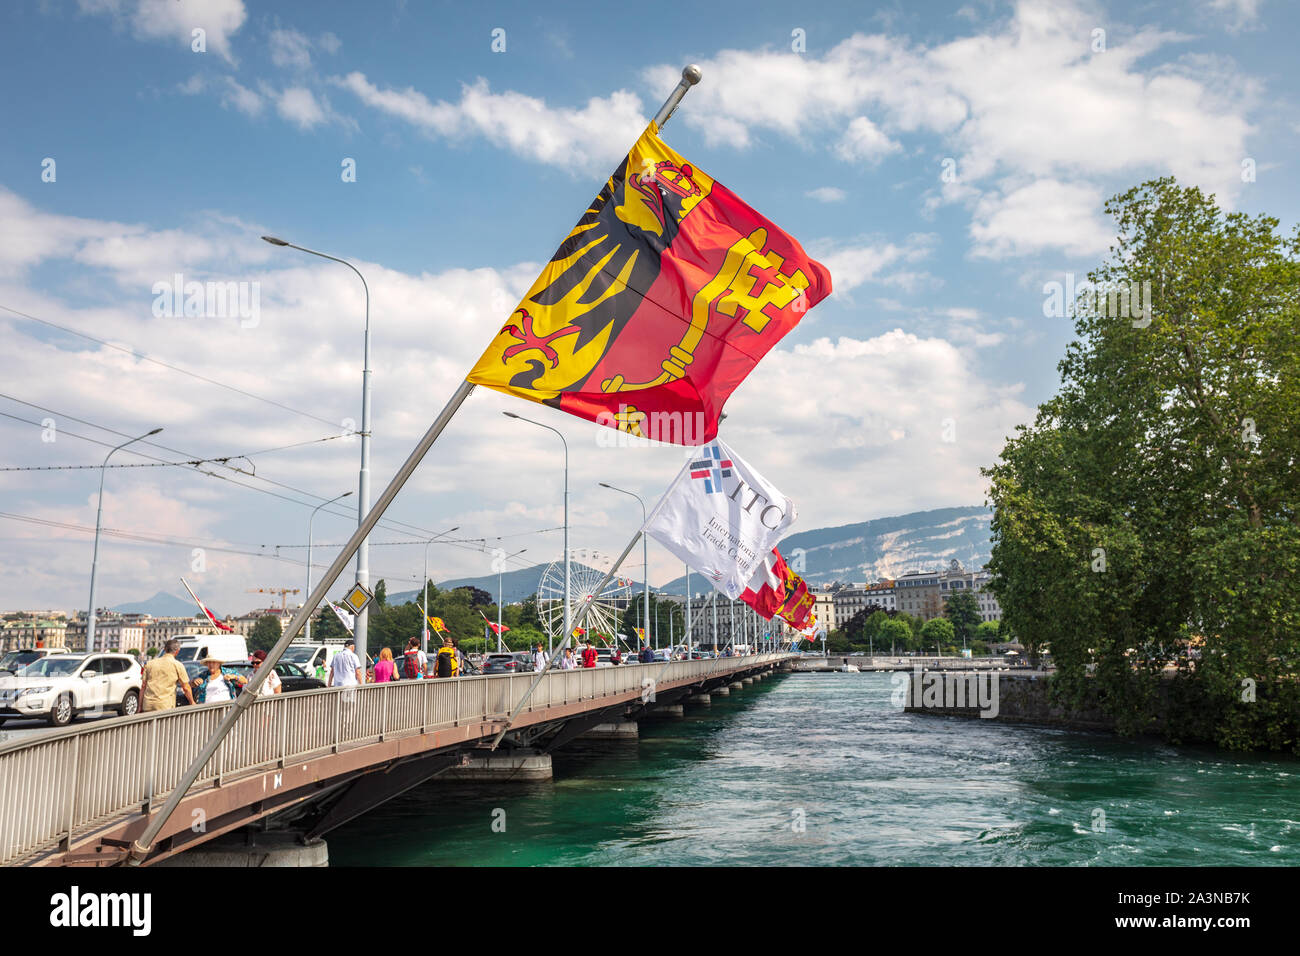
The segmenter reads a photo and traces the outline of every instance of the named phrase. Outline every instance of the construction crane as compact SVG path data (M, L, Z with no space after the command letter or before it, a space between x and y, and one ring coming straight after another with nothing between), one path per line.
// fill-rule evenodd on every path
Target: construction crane
M281 611L286 610L286 596L289 594L296 594L300 593L300 589L295 588L291 589L287 588L257 588L253 589L247 589L247 593L257 593L278 594L281 598Z

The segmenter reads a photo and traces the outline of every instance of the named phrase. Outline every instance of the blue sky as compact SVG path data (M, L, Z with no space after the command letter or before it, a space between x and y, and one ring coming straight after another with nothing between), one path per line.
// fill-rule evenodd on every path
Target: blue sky
M0 309L2 392L0 412L57 424L50 430L0 417L7 467L97 464L106 448L80 439L165 427L158 458L254 455L256 478L215 464L216 477L174 467L110 470L104 525L165 541L106 539L99 591L106 605L178 588L185 572L219 611L251 607L250 586L300 586L307 516L316 503L355 486L357 443L335 436L359 411L361 289L347 269L258 241L267 232L355 261L371 284L375 358L373 480L381 488L689 61L705 73L664 132L669 143L791 233L831 268L836 289L734 395L724 435L801 506L798 530L983 499L980 469L1055 386L1069 323L1043 315L1043 283L1083 274L1104 256L1111 231L1100 204L1115 191L1168 172L1216 192L1227 207L1274 214L1293 229L1300 201L1294 167L1300 124L1293 46L1300 14L1293 5L1245 0L1171 4L1018 3L776 4L534 5L255 3L250 0L51 0L0 9L0 76L6 88L0 158L0 306L92 334L335 424L239 395ZM371 569L392 579L418 574L423 546L394 543L459 523L461 536L530 551L512 565L559 555L560 478L555 437L499 415L518 403L478 392L397 503ZM0 472L0 511L52 523L0 519L0 608L84 604L97 483L85 471ZM515 409L563 430L573 452L573 545L615 553L635 527L625 501L595 486L603 479L654 499L682 460L677 448L611 448L594 427L543 409ZM153 287L179 272L188 280L257 283L258 318L155 316ZM491 551L468 543L430 549L436 577L488 572ZM332 506L317 519L317 540L343 541L348 510ZM651 580L677 576L672 560L651 554ZM355 160L355 183L341 179L344 161ZM193 547L212 549L194 573Z

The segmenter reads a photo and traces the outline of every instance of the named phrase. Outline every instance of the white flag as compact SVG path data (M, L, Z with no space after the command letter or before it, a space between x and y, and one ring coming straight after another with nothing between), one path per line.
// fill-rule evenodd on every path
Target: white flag
M797 516L793 502L730 450L720 439L697 449L656 506L643 530L669 551L712 582L715 588L730 599L738 597Z
M332 602L327 600L327 602L347 631L349 635L353 635L355 619L353 615Z

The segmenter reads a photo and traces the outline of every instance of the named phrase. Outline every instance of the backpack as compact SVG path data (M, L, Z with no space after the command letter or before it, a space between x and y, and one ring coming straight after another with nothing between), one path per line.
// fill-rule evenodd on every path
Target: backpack
M419 677L419 651L415 649L404 652L404 660L403 675L408 679L415 679Z
M438 651L437 660L436 673L438 678L447 677L452 677L454 672L454 668L452 656L455 651L449 647L443 647Z

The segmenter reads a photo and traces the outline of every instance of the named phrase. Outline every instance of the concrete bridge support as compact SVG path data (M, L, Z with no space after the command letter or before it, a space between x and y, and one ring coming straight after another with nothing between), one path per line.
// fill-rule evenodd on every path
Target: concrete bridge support
M552 779L552 761L550 755L534 751L517 750L477 753L470 753L464 766L454 767L440 775L437 779L448 781L532 782Z
M710 690L710 696L729 696L730 692L729 687L725 685L721 685Z
M707 693L695 693L686 698L686 702L697 705L707 706L711 705L711 696Z
M599 724L580 735L580 739L608 739L635 740L639 738L638 724L634 721L620 721Z
M304 845L302 833L280 830L265 831L245 829L217 838L183 853L160 861L155 865L165 867L211 867L230 868L253 867L327 867L329 863L328 846L324 840L316 839Z

